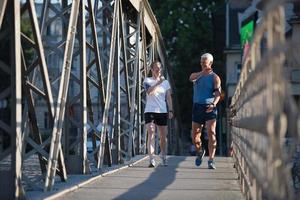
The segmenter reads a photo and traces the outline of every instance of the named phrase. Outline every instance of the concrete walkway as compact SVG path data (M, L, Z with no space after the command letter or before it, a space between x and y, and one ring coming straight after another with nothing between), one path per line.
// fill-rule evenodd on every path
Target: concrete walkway
M168 159L168 166L164 167L160 165L155 168L148 168L148 159L128 168L116 172L98 179L56 199L73 200L92 200L111 199L130 200L139 199L137 200L147 199L186 200L200 199L201 200L239 200L244 199L237 179L237 175L236 171L233 167L233 162L231 158L223 157L215 158L217 170L211 170L207 169L207 158L204 158L204 162L201 167L194 166L194 157L170 156ZM159 163L160 160L157 156L156 159Z

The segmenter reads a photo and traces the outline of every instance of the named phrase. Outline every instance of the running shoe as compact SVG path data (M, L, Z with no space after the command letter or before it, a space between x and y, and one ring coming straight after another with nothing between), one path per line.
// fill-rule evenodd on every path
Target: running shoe
M156 165L155 161L152 157L152 159L150 159L150 163L148 167L150 168L154 168Z
M213 160L208 160L208 169L216 169L216 168L215 164Z
M162 162L163 166L168 166L167 159L165 155L163 158L162 156Z
M160 157L162 162L161 162L163 166L167 166L168 164L167 165L167 160L166 155L161 154L159 155Z
M195 165L198 166L200 166L202 164L202 160L205 154L205 150L204 149L200 150L200 151L196 153Z
M167 165L168 167L167 156L161 153L160 152L159 156L161 160L162 165L166 167Z

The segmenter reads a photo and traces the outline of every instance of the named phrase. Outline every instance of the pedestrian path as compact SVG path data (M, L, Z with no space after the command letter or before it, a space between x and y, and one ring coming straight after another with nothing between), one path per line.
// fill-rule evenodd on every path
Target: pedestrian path
M189 200L197 199L204 200L239 200L244 199L238 181L238 176L233 166L232 158L224 157L218 157L215 159L217 168L216 170L207 169L207 159L205 156L203 164L199 167L194 166L194 157L176 156L168 156L168 166L166 167L159 165L155 168L148 168L148 158L137 164L108 175L97 179L87 184L82 186L76 190L63 195L56 199L73 200L93 200L110 199L131 200L136 199L140 200L145 199L153 199L180 200L184 199ZM158 156L155 160L159 161Z

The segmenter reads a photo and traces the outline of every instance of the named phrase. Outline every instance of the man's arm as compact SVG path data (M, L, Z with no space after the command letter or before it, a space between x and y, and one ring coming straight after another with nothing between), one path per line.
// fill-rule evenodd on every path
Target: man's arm
M208 113L212 111L213 111L213 110L216 106L220 99L221 93L221 81L218 75L215 75L214 78L214 99L212 103L210 104L209 105L206 111Z
M194 72L196 73L192 73L190 76L189 80L192 82L196 81L201 75L201 72Z
M215 75L214 78L214 99L213 103L214 107L216 106L220 99L221 93L221 81L218 75Z
M166 94L167 96L166 100L167 98L168 110L169 108L168 113L169 119L171 119L172 118L174 113L172 112L174 112L173 109L172 100L171 93L171 89L168 89Z

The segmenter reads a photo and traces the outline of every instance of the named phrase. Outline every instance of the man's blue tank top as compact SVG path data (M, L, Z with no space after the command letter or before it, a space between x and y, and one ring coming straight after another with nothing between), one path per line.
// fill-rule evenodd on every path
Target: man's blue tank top
M203 104L208 104L213 103L214 97L214 93L213 95L214 89L214 73L212 72L213 73L199 77L194 83L194 90L193 101L194 103Z

